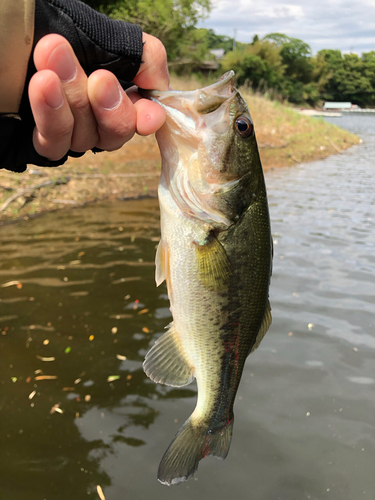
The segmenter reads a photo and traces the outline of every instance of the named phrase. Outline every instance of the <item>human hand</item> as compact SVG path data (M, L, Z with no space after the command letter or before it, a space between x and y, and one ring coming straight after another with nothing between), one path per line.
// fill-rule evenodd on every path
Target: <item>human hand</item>
M50 34L40 40L34 49L34 61L37 71L29 82L29 99L35 122L35 128L33 134L33 145L38 154L52 161L56 161L63 157L69 150L76 152L84 152L95 147L110 151L120 148L124 143L131 139L135 132L141 135L148 135L157 131L165 121L165 112L158 104L146 99L142 99L134 87L125 92L112 72L101 69L96 71L87 77L68 41L60 35ZM168 90L169 80L165 50L161 42L153 36L143 33L143 63L133 81L135 85L147 89Z

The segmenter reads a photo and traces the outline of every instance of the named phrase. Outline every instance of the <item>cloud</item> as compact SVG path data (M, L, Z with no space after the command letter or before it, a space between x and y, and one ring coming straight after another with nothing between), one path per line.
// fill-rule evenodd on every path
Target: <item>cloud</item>
M248 0L236 0L234 9L234 1L226 0L214 0L211 13L208 19L201 23L201 27L214 29L216 33L233 37L235 29L237 40L246 43L250 42L255 34L261 37L273 32L284 33L289 36L301 39L310 45L314 53L325 48L339 49L344 52L352 51L357 52L368 52L375 49L375 0L361 1L361 6L357 2L342 0L309 0L280 2L276 0L269 0L266 4L258 1Z

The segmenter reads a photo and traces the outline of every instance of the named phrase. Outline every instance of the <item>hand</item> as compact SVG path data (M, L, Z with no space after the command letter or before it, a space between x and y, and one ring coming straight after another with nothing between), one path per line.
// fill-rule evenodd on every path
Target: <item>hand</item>
M37 153L53 161L58 160L64 156L69 149L76 152L83 152L94 147L110 151L117 149L132 138L135 132L141 135L148 135L157 131L165 121L165 112L157 103L141 98L134 87L125 92L114 75L107 70L98 70L87 77L67 40L60 35L50 34L41 39L35 47L34 60L37 71L29 82L29 98L36 125L33 134L33 143ZM143 63L133 81L135 85L147 89L169 90L169 80L165 48L158 39L143 32Z

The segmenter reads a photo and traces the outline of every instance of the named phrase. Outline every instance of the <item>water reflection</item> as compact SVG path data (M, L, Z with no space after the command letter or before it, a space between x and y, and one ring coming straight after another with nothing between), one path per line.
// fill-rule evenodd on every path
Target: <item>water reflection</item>
M96 485L107 486L111 483L110 476L99 467L103 458L114 452L114 446L120 442L128 447L142 447L146 442L145 437L137 437L137 428L148 429L159 413L152 403L155 399L193 397L196 391L190 389L170 391L147 380L141 367L142 360L152 338L159 335L170 318L166 289L155 289L153 278L155 248L159 233L157 202L153 200L141 204L123 203L114 209L110 203L89 207L83 210L48 215L25 224L9 226L3 229L0 263L1 331L0 395L1 497L12 499L24 497L26 483L32 498L83 498L96 492ZM18 482L21 467L23 480Z

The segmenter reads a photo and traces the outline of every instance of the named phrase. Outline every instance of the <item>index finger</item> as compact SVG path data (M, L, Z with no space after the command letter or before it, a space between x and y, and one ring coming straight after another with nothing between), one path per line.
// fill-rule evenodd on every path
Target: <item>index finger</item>
M143 61L137 74L133 81L138 87L146 89L152 89L164 91L170 89L169 80L169 76L167 62L167 56L165 48L161 41L158 38L143 32L143 40L144 44L143 49Z

